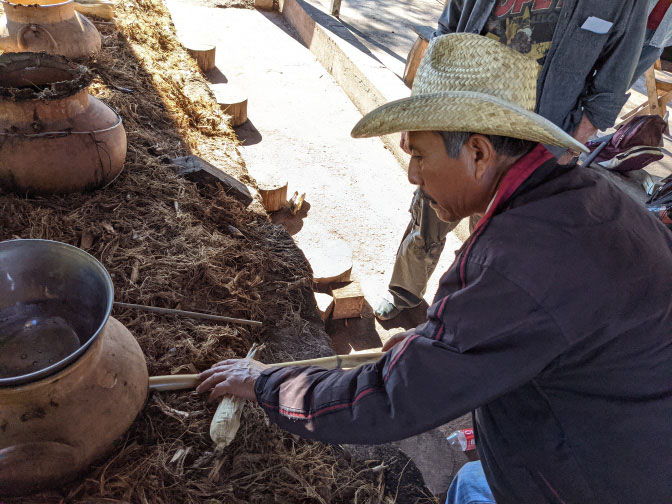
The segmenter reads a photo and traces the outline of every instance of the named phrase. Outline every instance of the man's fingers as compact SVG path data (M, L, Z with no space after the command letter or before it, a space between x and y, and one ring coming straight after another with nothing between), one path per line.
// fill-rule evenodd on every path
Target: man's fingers
M226 380L227 374L223 372L217 372L212 374L208 377L197 387L196 392L200 393L204 392L212 388L220 382Z
M203 380L211 376L212 374L226 370L238 364L242 359L231 359L216 363L210 368L202 372L198 375L198 379L202 381Z
M225 380L217 384L213 389L209 397L208 401L213 402L227 395L230 395L229 391L231 387L229 383Z

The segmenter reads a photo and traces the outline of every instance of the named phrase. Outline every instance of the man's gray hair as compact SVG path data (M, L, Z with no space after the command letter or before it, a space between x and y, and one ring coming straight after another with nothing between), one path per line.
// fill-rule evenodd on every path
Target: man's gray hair
M514 157L521 156L531 151L537 144L536 142L501 136L482 134L492 142L495 151L499 154ZM462 148L474 133L468 132L458 132L438 131L442 137L448 157L455 159L459 157Z

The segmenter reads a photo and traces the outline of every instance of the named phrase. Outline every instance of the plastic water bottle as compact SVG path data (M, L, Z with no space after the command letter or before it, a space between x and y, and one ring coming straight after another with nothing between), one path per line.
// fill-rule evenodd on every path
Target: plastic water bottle
M446 438L453 450L463 452L473 450L476 448L474 432L473 429L463 429L455 431Z

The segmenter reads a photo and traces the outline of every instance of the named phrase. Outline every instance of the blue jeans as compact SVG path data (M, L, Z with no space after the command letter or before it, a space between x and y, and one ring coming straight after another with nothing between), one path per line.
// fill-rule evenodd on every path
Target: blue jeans
M447 495L446 504L496 504L488 484L480 461L476 461L468 463L462 467L452 482Z
M659 48L649 45L650 42L655 32L653 30L647 29L644 44L631 82L630 87L634 84L636 80L644 74L660 57L663 51L663 48Z

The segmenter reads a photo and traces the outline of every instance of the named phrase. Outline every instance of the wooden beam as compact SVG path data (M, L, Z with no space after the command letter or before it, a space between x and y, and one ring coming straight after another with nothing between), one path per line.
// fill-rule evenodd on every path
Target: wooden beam
M171 164L176 165L176 173L197 183L217 187L218 183L227 194L239 200L246 206L252 202L253 198L247 186L217 167L211 164L199 157L194 155L176 158L171 160Z
M661 109L658 98L658 93L656 85L655 71L653 66L647 70L645 74L649 112L651 114L657 114L662 116Z
M332 0L331 7L331 14L336 17L338 18L340 14L341 2L341 0Z

